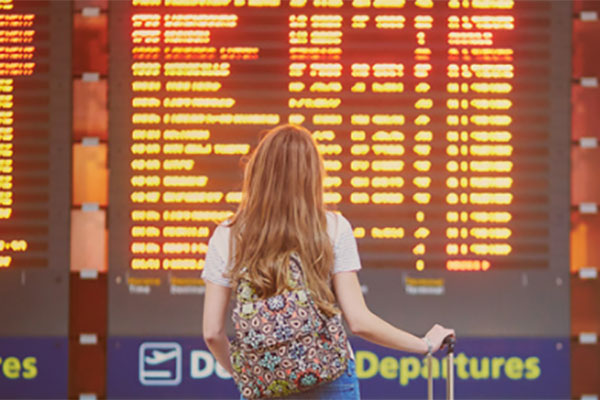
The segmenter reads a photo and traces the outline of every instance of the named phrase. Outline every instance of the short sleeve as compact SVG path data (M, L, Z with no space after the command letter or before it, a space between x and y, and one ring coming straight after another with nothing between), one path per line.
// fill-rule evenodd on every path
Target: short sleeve
M227 256L224 257L223 250L228 248L228 241L224 239L224 234L229 234L228 230L224 232L225 228L222 226L218 226L215 230L209 241L206 255L204 267L201 278L212 283L227 287L231 287L230 280L224 276L227 269Z
M334 266L333 273L357 271L362 269L356 241L350 222L344 217L338 214L337 217L337 231L334 240L334 244L333 248L334 252Z

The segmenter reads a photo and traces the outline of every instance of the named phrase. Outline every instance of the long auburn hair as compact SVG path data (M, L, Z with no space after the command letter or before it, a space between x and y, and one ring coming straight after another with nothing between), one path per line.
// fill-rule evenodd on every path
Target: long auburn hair
M327 231L326 209L323 198L323 186L324 172L323 161L313 138L307 129L294 125L281 125L270 130L259 143L245 168L241 203L229 225L231 229L230 254L232 267L229 275L236 287L241 278L249 280L260 298L270 297L288 289L288 266L290 254L295 253L299 256L308 288L315 303L327 316L338 312L330 282L333 266L333 250Z

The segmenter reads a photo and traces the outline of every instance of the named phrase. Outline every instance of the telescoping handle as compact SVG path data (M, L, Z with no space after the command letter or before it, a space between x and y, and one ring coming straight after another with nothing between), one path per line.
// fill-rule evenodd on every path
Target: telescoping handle
M444 339L443 343L447 348L447 370L446 393L448 400L454 400L454 349L456 341L455 336L449 335Z
M447 378L446 395L448 400L454 400L454 349L456 341L455 337L449 334L444 340L442 344L447 350ZM432 364L432 355L428 354L426 359L428 375L428 400L433 400L433 387Z

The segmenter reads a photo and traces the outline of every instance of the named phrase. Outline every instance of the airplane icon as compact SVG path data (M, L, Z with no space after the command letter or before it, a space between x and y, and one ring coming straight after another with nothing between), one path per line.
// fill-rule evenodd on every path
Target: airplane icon
M182 360L182 350L180 344L173 342L146 342L141 345L139 349L139 380L142 385L155 386L172 386L177 385L181 382Z

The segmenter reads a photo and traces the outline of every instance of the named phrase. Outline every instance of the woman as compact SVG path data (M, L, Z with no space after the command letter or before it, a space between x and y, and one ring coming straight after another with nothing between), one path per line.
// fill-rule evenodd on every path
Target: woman
M225 332L226 311L234 288L242 278L250 282L263 299L279 293L285 288L289 256L293 253L300 258L306 284L317 307L326 315L333 315L341 311L352 333L377 344L402 351L423 354L438 351L445 337L455 332L436 324L422 339L391 325L372 313L365 304L357 275L361 267L356 243L350 223L340 214L326 211L323 200L323 162L310 132L300 126L284 125L273 129L260 141L245 170L242 201L232 220L217 227L210 240L203 275L206 285L203 321L203 335L208 347L217 360L228 372L233 373L229 352L229 342ZM349 360L346 374L309 392L302 393L295 398L359 399L359 394L354 362Z

